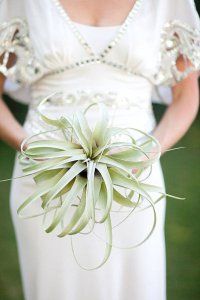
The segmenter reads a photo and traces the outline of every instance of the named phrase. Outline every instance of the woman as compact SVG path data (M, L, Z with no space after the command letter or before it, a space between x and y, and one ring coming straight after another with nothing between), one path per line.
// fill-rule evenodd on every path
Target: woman
M69 114L95 99L102 101L108 106L111 114L115 108L114 125L134 127L152 133L160 142L163 153L177 142L187 131L196 115L198 107L198 75L196 71L200 68L200 51L199 20L193 0L144 0L104 1L32 0L20 1L5 0L0 3L1 37L0 53L4 59L1 68L1 93L6 76L31 87L31 92L29 110L23 128L17 122L2 100L0 104L0 137L19 152L21 143L26 137L45 129L35 109L40 100L55 91L62 91L65 95L60 104L57 98L48 106L48 112L53 115ZM25 300L49 300L62 299L79 300L90 299L101 300L106 299L162 300L166 299L164 228L165 204L164 200L157 204L158 221L154 233L148 241L136 249L127 251L114 249L107 263L99 269L89 272L83 270L76 264L67 239L45 234L41 225L41 219L23 220L18 218L16 211L21 202L35 189L31 178L25 178L12 182L11 199L11 211L16 234ZM118 229L116 241L127 246L129 242L137 242L147 232L153 217L148 209L130 219ZM170 85L173 93L173 101L166 111L160 123L156 124L151 105L151 96L154 85ZM85 265L95 264L100 258L104 244L94 237L89 240L85 237L76 237L76 244L80 261ZM164 187L162 170L159 162L154 165L152 173L148 181ZM22 172L16 157L13 177L20 176ZM95 120L96 114L88 114L91 123ZM6 51L15 52L6 56ZM128 233L125 228L134 228Z

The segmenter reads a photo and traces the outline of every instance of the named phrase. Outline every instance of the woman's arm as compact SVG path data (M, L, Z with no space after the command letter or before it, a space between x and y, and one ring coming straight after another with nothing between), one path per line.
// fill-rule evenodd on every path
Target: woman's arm
M198 77L198 73L192 73L185 79L172 88L173 95L173 99L172 103L168 108L165 113L157 127L155 129L153 135L157 138L161 145L162 153L163 153L177 142L179 141L182 136L186 133L196 116L198 111L199 103L199 96Z
M5 82L5 78L1 73L0 76L0 139L1 139L7 143L12 147L17 150L20 150L20 147L21 143L26 136L26 134L23 128L14 117L4 102L2 98L3 88Z

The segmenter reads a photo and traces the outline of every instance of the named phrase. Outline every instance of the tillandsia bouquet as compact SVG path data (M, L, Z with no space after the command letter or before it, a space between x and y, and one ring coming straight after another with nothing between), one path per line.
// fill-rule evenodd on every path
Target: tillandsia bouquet
M112 230L111 215L113 203L117 203L121 207L129 208L129 216L144 200L149 203L147 207L153 208L154 216L154 221L150 232L137 246L141 244L151 236L156 224L156 216L155 203L166 196L181 198L166 194L161 187L145 183L140 178L144 170L151 168L153 163L159 159L161 154L159 142L152 136L135 128L119 128L110 126L108 112L105 105L101 103L89 105L84 111L76 111L72 116L64 115L56 119L52 119L42 112L42 107L49 98L47 97L37 107L43 121L62 133L60 140L50 139L36 139L42 132L26 139L22 144L19 159L23 168L24 176L32 175L36 184L35 192L25 200L18 209L19 217L30 218L43 215L45 220L51 212L50 222L44 230L49 233L60 227L59 237L71 236L82 233L86 234L85 230L89 225L89 229L87 233L91 233L97 223L105 226L106 241L104 257L99 265L92 269L100 268L108 259L112 248ZM96 104L98 108L98 118L93 129L91 129L86 113ZM28 216L24 216L24 210L35 201L40 201L42 212ZM135 140L135 133L140 133L145 139L140 143ZM158 199L153 201L151 195L152 191L158 193ZM132 168L136 168L136 173L132 172ZM122 188L127 193L121 193Z

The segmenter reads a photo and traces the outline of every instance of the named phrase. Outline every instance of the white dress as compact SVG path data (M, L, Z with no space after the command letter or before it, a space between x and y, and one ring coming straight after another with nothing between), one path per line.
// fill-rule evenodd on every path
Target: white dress
M8 69L1 67L0 71L10 78L21 84L29 84L31 91L29 109L24 126L29 135L45 130L36 110L37 104L46 96L55 91L62 91L65 95L61 102L57 100L51 103L47 112L54 116L62 114L72 114L77 107L84 107L92 100L102 101L108 106L114 125L125 127L134 127L151 133L156 124L151 102L152 91L155 85L172 85L186 77L188 73L200 67L200 51L199 20L192 0L179 0L175 2L171 0L138 0L122 26L97 27L80 24L71 21L57 0L28 0L12 1L1 2L0 20L8 22L2 26L0 32L3 47L0 46L0 54L10 49L13 44L13 34L18 28L18 35L22 42L14 48L19 57L15 67ZM155 231L148 241L141 246L132 250L124 250L113 248L110 258L101 268L93 271L82 270L75 261L68 238L58 238L54 233L48 234L41 228L42 219L20 220L16 212L19 205L35 190L34 181L29 177L12 181L11 196L11 212L16 235L25 300L132 300L166 300L165 241L164 237L165 199L156 205L158 219ZM116 229L114 244L127 246L139 242L149 230L152 222L152 210L146 210L129 219ZM82 265L93 266L100 261L105 244L94 236L75 236L75 243L77 256ZM187 69L185 73L180 73L175 69L174 62L181 53L195 65L191 70ZM148 182L164 187L164 182L160 161L154 167ZM22 172L16 157L13 177L20 176ZM91 113L88 118L92 124L95 120L97 115ZM112 220L117 221L118 216L114 215ZM22 19L26 19L27 25L23 24ZM127 232L127 228L132 228L131 232Z

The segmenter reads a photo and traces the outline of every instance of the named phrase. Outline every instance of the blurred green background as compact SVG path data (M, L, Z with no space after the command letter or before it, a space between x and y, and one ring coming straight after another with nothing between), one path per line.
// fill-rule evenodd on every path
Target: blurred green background
M199 185L200 177L199 173L200 165L200 120L197 118L184 138L179 142L177 146L185 146L186 148L181 150L169 152L164 155L161 160L165 177L166 187L171 194L184 195L187 199L183 201L168 199L166 217L166 237L167 259L167 288L168 300L196 300L200 299L200 247L199 223L200 201L200 192ZM9 191L10 183L7 182L0 185L0 300L23 300L16 245L9 209ZM9 147L0 141L0 178L7 178L11 177L15 152ZM23 122L27 109L24 105L14 102L7 97L5 100L16 117L21 122ZM157 119L161 117L165 109L162 105L155 104L154 108ZM198 1L197 6L200 10L200 1Z

